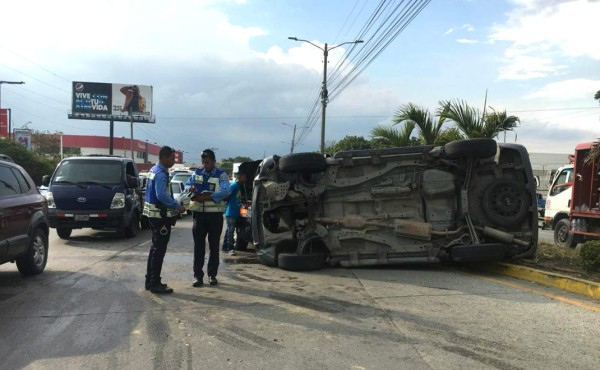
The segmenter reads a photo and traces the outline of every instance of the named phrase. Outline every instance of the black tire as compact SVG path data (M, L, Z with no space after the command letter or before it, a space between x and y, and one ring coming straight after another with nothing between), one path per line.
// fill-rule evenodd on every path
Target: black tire
M446 144L444 147L445 158L452 159L463 158L472 156L476 158L488 158L495 155L497 150L497 145L495 140L487 138L475 138L473 139L457 140Z
M520 223L529 215L529 211L531 200L525 187L521 184L515 181L506 179L502 179L497 181L485 190L483 197L482 206L487 217L496 224L503 225L512 225Z
M132 238L136 236L140 228L139 219L139 217L137 213L133 213L132 217L131 218L130 224L125 227L123 231L124 232L124 236L128 238Z
M67 240L69 239L72 232L72 228L64 227L57 227L56 230L59 237L59 238Z
M150 227L149 218L146 216L142 216L140 221L141 229L145 230L150 229Z
M326 167L326 162L324 157L320 154L310 152L312 153L297 153L284 156L279 159L279 168L282 172L291 173L300 172L316 173L324 171Z
M326 259L326 255L322 253L314 253L299 255L291 253L280 253L278 256L278 265L281 269L291 271L308 271L321 269L325 264Z
M557 222L554 228L554 243L561 247L575 248L577 244L577 241L573 234L569 232L570 226L569 219L563 218Z
M35 275L41 273L45 268L48 257L48 236L44 230L38 227L34 232L27 251L16 259L17 268L22 275L27 276Z

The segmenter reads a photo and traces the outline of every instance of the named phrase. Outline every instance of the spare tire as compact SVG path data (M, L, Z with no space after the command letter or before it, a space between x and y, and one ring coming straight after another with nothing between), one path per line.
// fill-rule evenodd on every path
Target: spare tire
M289 173L302 172L315 173L324 171L326 167L326 160L321 154L309 152L311 153L301 153L291 154L284 156L279 159L279 169L283 172Z
M475 138L473 139L457 140L446 144L444 147L445 158L451 159L464 158L472 156L476 158L488 158L495 155L497 150L497 145L495 140L487 138Z
M493 222L500 225L513 225L522 222L528 216L531 203L531 198L527 190L524 185L516 181L507 179L500 179L489 186L484 192L482 206L487 217Z

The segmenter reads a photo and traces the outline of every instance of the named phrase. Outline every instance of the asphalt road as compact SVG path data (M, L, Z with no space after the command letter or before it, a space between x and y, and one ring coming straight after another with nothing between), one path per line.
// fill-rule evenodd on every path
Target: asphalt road
M146 230L133 239L119 239L110 233L77 229L69 241L60 240L52 230L49 265L44 273L32 278L22 278L11 263L0 267L0 369L63 369L486 369L596 369L600 355L600 302L508 278L434 265L355 269L330 268L310 273L292 273L251 263L252 255L235 258L237 263L224 256L220 269L218 286L191 287L191 265L192 259L191 222L189 215L179 222L174 231L163 271L163 279L176 290L171 296L158 296L144 291L143 284L150 233Z

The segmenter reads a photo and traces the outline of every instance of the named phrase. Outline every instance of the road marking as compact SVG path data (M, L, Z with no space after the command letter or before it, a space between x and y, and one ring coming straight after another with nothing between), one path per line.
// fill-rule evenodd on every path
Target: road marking
M600 312L600 306L591 305L575 299L572 299L557 295L545 292L541 290L536 289L527 287L522 285L498 279L477 274L473 274L480 277L483 279L524 291L526 291L549 298L580 307L589 310L593 311Z

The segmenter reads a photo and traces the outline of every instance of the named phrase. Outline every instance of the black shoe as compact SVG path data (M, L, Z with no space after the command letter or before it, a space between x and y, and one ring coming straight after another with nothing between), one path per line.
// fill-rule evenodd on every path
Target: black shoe
M148 282L146 282L145 285L145 289L147 290L151 290L151 284ZM167 287L167 284L161 283L160 283L156 285L160 285L164 287Z
M217 285L218 283L217 279L215 278L217 277L209 276L209 284L212 285Z
M201 278L195 278L192 285L194 287L199 287L203 286L203 279Z
M173 289L166 286L167 285L160 284L162 285L156 285L151 287L150 290L152 293L159 294L168 294L173 293Z

